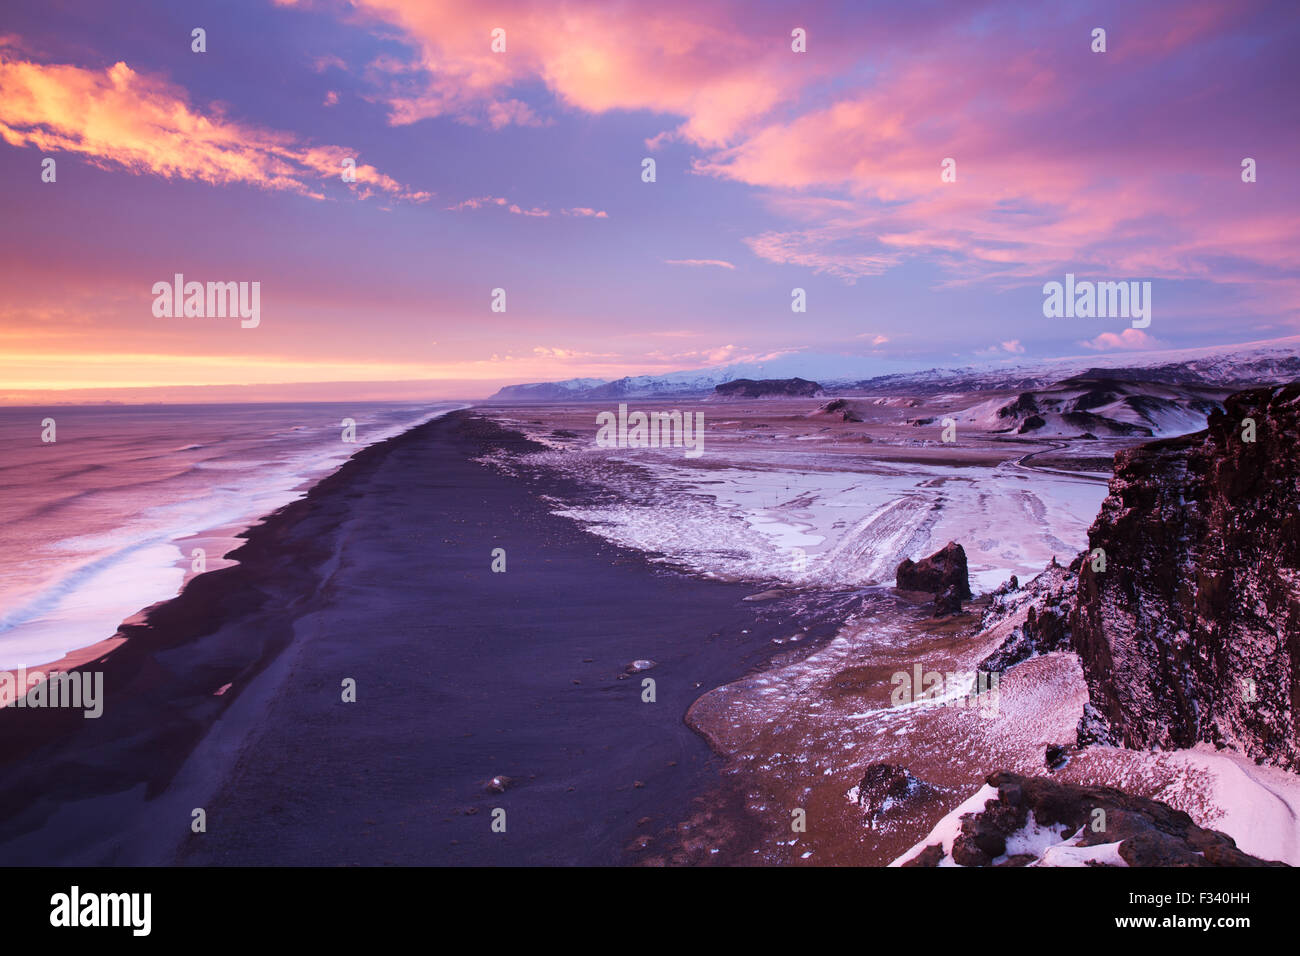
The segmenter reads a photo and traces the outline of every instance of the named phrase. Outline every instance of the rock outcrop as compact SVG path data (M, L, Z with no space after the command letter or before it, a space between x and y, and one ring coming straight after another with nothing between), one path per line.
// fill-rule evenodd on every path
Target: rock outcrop
M761 380L739 379L716 385L714 391L715 396L721 398L817 397L825 396L822 388L818 383L797 377L788 379L769 379Z
M1300 442L1300 384L1244 391L1226 398L1224 412L1211 414L1206 431L1152 443L1118 453L1109 495L1089 533L1089 555L1103 554L1102 562L1085 559L1080 566L1077 602L1070 628L1089 686L1090 701L1080 728L1080 743L1107 741L1135 748L1183 748L1202 742L1236 747L1253 758L1300 771Z
M863 421L852 403L845 399L839 398L830 401L822 405L808 416L811 417L829 417L838 421L849 422L859 422Z
M980 628L983 632L1028 605L1023 624L1014 628L1001 645L978 665L978 670L988 672L1002 672L1032 657L1052 652L1072 649L1070 622L1075 609L1078 569L1081 562L1077 560L1067 569L1054 561L1023 588L1009 586L1009 582L993 592L991 604L985 613Z
M883 762L869 765L854 793L855 800L864 811L868 820L873 822L892 810L901 807L915 807L933 800L941 794L938 789L914 776L904 767Z
M952 587L956 599L967 600L971 598L966 555L962 546L950 541L944 548L918 562L905 559L896 569L896 585L901 590L927 592L941 596Z
M1239 850L1231 836L1197 826L1189 815L1152 799L1135 796L1114 788L1065 784L1045 777L1026 777L1001 770L988 776L982 809L964 812L957 819L945 818L923 843L900 859L903 866L937 866L948 856L957 866L1069 866L1249 867L1286 865L1260 859Z

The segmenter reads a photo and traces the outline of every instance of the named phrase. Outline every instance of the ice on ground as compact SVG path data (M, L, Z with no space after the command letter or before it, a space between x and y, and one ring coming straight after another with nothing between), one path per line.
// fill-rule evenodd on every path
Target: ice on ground
M1107 491L1103 482L1082 476L1031 469L1008 461L988 466L932 464L840 456L833 462L814 451L767 460L743 456L725 448L713 451L706 465L654 453L569 450L532 456L536 462L596 483L607 491L598 503L567 502L555 510L617 544L660 555L662 559L704 574L735 580L778 581L790 585L849 587L893 583L896 567L904 558L920 559L954 540L966 550L973 592L991 591L1010 576L1033 577L1054 557L1066 561L1087 546L1086 533Z

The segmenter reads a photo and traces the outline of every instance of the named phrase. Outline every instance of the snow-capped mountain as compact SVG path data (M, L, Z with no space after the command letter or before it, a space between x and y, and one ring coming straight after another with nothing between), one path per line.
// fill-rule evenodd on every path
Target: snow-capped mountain
M1027 390L1043 388L1070 377L1104 370L1108 378L1173 384L1235 387L1300 380L1300 335L1263 342L1205 348L1078 356L1011 365L1002 363L918 370L904 362L876 357L796 352L768 360L651 375L630 376L612 381L584 378L506 386L494 394L490 400L512 401L599 400L640 397L707 395L715 386L738 379L806 378L836 393L895 391L977 391L990 389Z
M506 386L492 396L491 400L530 400L601 399L679 395L701 395L711 393L717 385L741 379L757 380L803 378L823 384L846 384L857 380L867 373L878 374L902 367L901 363L869 357L797 353L758 362L746 362L702 369L678 371L659 375L645 375L626 377L612 381L583 379Z

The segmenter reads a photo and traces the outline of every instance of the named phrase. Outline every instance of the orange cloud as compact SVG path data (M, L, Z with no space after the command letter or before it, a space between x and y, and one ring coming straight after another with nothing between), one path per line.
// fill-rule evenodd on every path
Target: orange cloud
M355 151L339 146L305 144L290 134L242 124L227 118L218 108L205 113L190 104L184 91L157 77L138 74L122 61L100 71L67 65L43 64L12 57L11 51L0 44L0 137L14 147L32 146L44 151L80 154L99 167L204 182L215 185L243 184L323 199L322 182L341 177L343 159L356 157ZM379 193L416 202L430 199L430 193L412 190L367 164L355 166L356 192L361 199Z

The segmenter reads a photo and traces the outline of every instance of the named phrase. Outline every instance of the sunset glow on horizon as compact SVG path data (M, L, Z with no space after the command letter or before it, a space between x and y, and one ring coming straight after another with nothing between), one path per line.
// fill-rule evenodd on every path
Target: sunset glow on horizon
M1295 8L1276 2L1105 3L1083 10L1009 4L630 4L389 0L237 0L184 6L145 1L123 12L74 1L78 17L51 18L35 7L8 10L0 45L0 149L5 229L0 267L0 403L111 398L117 390L157 389L168 401L196 386L229 386L260 399L279 393L380 397L483 397L505 383L662 373L804 353L862 357L862 371L1228 345L1300 334L1300 199ZM1069 274L1101 281L1151 281L1155 306L1149 328L1105 318L1044 318L1043 285ZM238 315L157 317L153 287L178 275L199 283L259 283L260 322L243 328ZM793 288L807 290L807 314L791 314ZM1090 48L1097 27L1106 30L1105 52ZM1247 157L1258 180L1242 179Z

